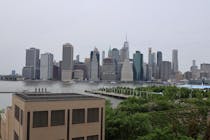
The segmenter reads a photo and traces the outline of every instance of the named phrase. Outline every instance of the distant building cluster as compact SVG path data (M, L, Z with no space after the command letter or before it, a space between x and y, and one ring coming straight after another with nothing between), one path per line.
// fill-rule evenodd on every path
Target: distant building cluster
M86 58L84 62L80 62L80 56L78 55L76 56L76 60L74 60L74 47L69 43L64 44L63 47L62 60L58 62L54 62L53 54L49 53L45 53L40 55L40 50L36 48L31 48L26 50L26 62L24 67L22 71L22 74L25 80L57 80L66 81L77 80L81 81L85 80L92 81L112 81L116 82L120 81L122 82L145 81L167 81L172 80L176 81L182 79L183 76L179 70L178 57L178 50L172 50L172 61L164 61L162 51L152 52L152 48L149 48L148 53L148 63L145 64L143 54L138 50L134 53L132 59L129 55L129 43L126 39L121 49L113 48L109 48L107 58L104 50L102 53L102 61L100 61L100 51L96 48L90 52L90 57Z
M196 60L193 60L192 65L190 69L191 70L184 73L184 78L188 80L210 80L210 64L204 63L203 62L200 66L200 69L196 64Z

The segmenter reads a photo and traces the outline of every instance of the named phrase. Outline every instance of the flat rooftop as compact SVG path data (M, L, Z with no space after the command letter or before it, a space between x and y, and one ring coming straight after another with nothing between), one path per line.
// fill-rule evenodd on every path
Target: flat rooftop
M32 102L36 101L34 102L49 101L59 101L76 100L95 100L104 99L102 98L82 94L72 93L17 93L13 94L15 95L27 102Z

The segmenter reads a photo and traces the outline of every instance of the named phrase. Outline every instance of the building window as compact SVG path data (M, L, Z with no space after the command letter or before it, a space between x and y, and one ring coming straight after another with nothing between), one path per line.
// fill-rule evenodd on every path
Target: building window
M35 111L37 112L33 112L33 128L42 127L48 127L48 111Z
M20 112L20 108L16 105L15 106L15 112L14 113L16 114L14 114L17 121L19 121L20 117L19 112Z
M88 135L87 140L98 140L98 135L93 135L95 136L89 136Z
M87 121L88 123L95 122L99 122L99 108L89 108L88 110Z
M15 131L14 132L14 140L19 140L19 137Z
M85 123L85 109L73 109L72 116L72 124L78 124Z
M77 138L72 138L72 140L84 140L84 137L79 137Z
M65 123L65 110L54 110L56 111L51 111L51 126L55 126L64 125Z
M23 124L23 110L21 110L20 118L20 122L22 126Z

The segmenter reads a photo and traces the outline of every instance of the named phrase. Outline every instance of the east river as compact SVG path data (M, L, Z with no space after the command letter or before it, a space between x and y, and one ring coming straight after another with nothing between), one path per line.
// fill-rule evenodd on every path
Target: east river
M89 83L85 82L67 83L51 81L0 81L0 92L23 92L24 90L33 92L34 90L35 92L35 88L46 88L48 92L57 93L73 93L88 94L83 91L87 90L95 90L102 87L124 86L129 87L136 87L141 85L127 84L118 84L98 83ZM11 105L12 98L12 94L10 93L0 93L0 109L3 109ZM101 97L105 98L111 101L111 102L114 108L115 107L123 100L108 97L100 96ZM95 96L97 95L92 95Z

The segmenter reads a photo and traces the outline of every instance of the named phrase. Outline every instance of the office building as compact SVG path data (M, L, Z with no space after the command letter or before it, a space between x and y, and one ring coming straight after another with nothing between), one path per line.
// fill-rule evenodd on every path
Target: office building
M105 51L102 51L102 63L103 65L103 61L105 57Z
M40 59L39 61L40 50L35 48L29 48L31 49L26 49L26 62L25 67L28 67L26 68L25 68L24 67L23 72L29 72L29 70L25 70L28 69L30 67L34 70L32 70L33 72L29 74L30 73L25 74L27 73L23 73L22 75L31 75L33 76L29 78L32 80L35 80L40 78ZM25 77L23 78L27 79L30 77Z
M210 64L204 63L202 65L201 63L200 70L200 78L203 79L208 79L209 81L210 77Z
M23 67L22 74L23 78L26 80L32 80L34 77L34 68L30 66L25 66L27 67Z
M172 52L172 72L175 73L179 72L178 61L178 50L175 50L175 48Z
M102 72L101 76L102 80L107 81L116 81L117 79L117 64L115 60L111 58L105 58L103 61Z
M84 70L82 69L75 69L73 73L73 77L75 80L82 81L85 79L84 72Z
M148 65L150 65L151 67L152 63L152 48L148 48Z
M163 60L162 52L160 51L158 51L157 54L157 69L156 78L159 79L160 79L161 75L161 64Z
M117 48L113 48L112 51L112 58L116 61L117 67L117 81L120 80L121 72L121 68L122 66L120 62L120 52Z
M62 57L63 55L62 64L62 81L70 81L72 80L73 68L73 46L69 43L67 43L63 45L63 53Z
M170 78L172 69L171 71L171 62L167 61L162 61L161 66L161 80L164 81L168 81Z
M199 70L197 65L196 64L196 60L193 60L192 63L192 65L190 69L192 74L192 80L196 80L200 79L200 70Z
M121 81L126 82L132 82L133 80L133 68L131 62L130 64L130 60L126 59L123 63L121 71Z
M80 55L77 55L76 57L76 61L74 62L79 63L80 63Z
M99 52L97 48L95 48L94 51L91 51L90 58L90 80L93 81L99 81L100 79L99 80L100 74L99 76L100 72L100 56Z
M86 72L87 76L86 77L87 80L90 80L90 58L85 58Z
M111 58L112 58L112 52L111 45L108 52L108 57Z
M83 80L88 79L88 69L86 64L81 62L79 63L74 65L74 72L76 70L80 70L81 71L82 69L83 73L83 79L82 77ZM91 64L87 64L89 65ZM75 76L75 74L73 75ZM75 77L73 78L75 79ZM91 66L89 66L89 67L90 67ZM77 78L76 77L76 79L77 79Z
M2 140L105 140L105 100L101 98L78 94L72 93L17 93L12 96L12 107L8 108L4 114L2 114L1 131Z
M133 55L133 77L134 81L142 81L144 76L143 75L143 53L142 55L139 51L135 51L137 52Z
M40 67L40 79L43 80L52 80L53 78L53 54L49 53L43 53L45 54L41 54Z
M120 51L120 60L123 64L124 60L129 59L129 41L128 43L127 38L126 36L126 41L125 41L123 46L121 50Z

